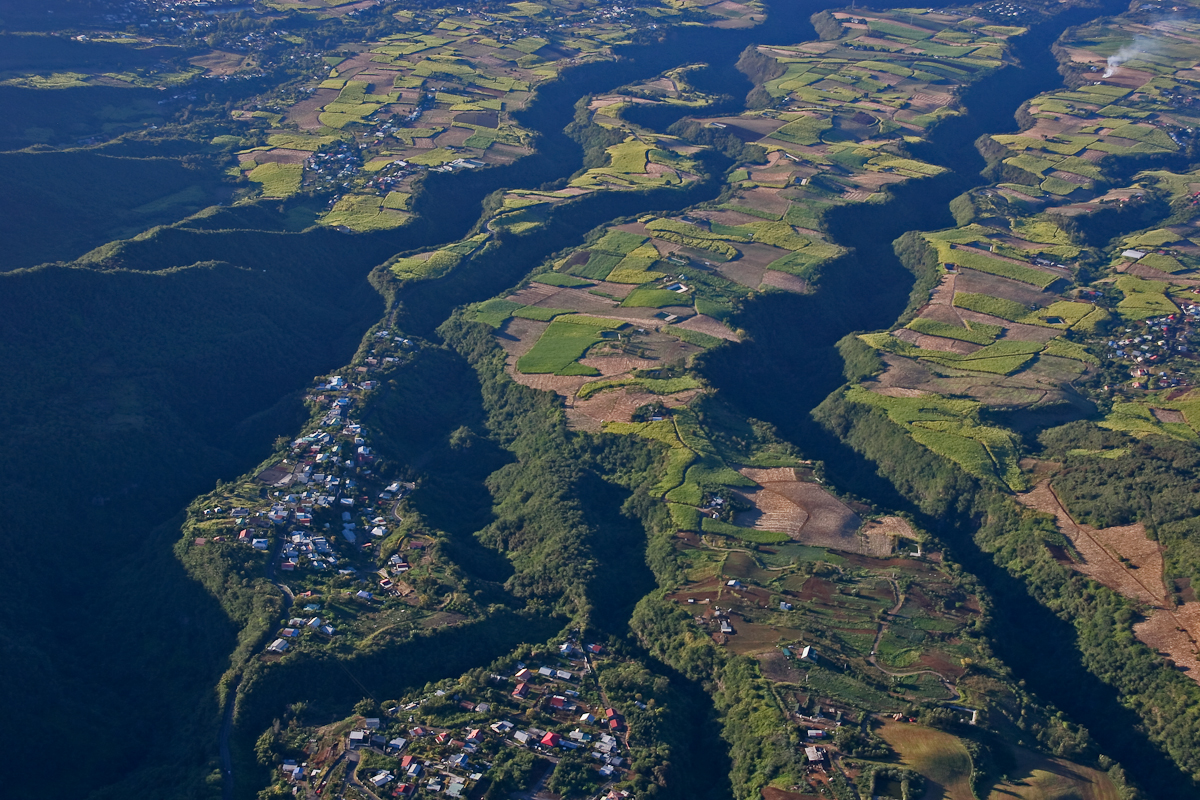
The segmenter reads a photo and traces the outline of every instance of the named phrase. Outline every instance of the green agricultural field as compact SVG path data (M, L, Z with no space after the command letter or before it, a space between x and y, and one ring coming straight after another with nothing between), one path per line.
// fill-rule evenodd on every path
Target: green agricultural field
M406 213L386 207L384 198L372 195L349 195L340 199L335 205L321 220L322 224L333 227L343 226L359 232L393 229L405 224L412 218Z
M407 210L410 206L411 194L406 192L392 191L385 196L383 203L384 208L396 210Z
M500 327L516 311L524 307L519 303L499 298L494 298L475 306L471 318L479 322L483 322L493 327Z
M533 282L560 287L571 288L575 288L594 285L591 281L585 280L568 274L553 272L548 272L536 275L532 278Z
M1028 316L1030 312L1027 307L1014 301L983 294L960 292L956 292L952 303L958 307L1016 322Z
M882 712L903 711L904 703L843 673L830 670L814 665L808 672L807 684L823 694L862 708L869 708Z
M263 195L269 197L287 197L299 192L303 174L303 166L299 164L266 163L257 166L248 173L247 177L250 181L261 184Z
M805 115L794 119L772 133L771 137L795 144L805 146L821 144L821 135L833 127L832 119L826 118L817 118Z
M542 374L559 373L581 358L591 346L602 339L601 332L622 327L622 322L578 315L573 315L563 318L556 318L543 333L534 346L517 360L517 370L525 374Z
M443 148L436 148L411 157L407 160L411 163L426 166L438 166L454 161L462 156L456 152Z
M620 230L609 230L594 246L594 250L625 256L637 249L647 241L647 237Z
M604 431L616 434L635 435L654 440L673 448L684 448L684 444L680 439L674 423L670 419L658 422L631 423L615 422L608 422L604 424Z
M267 141L268 145L278 148L311 151L316 151L339 141L339 137L333 136L318 136L287 132L269 134Z
M1151 317L1177 313L1178 309L1166 295L1168 284L1162 282L1145 280L1124 274L1116 280L1116 286L1125 296L1118 304L1117 309L1121 316L1131 320L1138 320Z
M904 427L915 441L956 463L969 473L983 479L998 481L1016 491L1023 491L1028 482L1018 466L1016 438L1005 429L984 425L979 418L983 405L973 400L951 399L931 395L913 398L894 398L873 393L859 385L847 389L845 396L848 401L870 405L884 410L892 421Z
M728 340L700 332L674 326L666 326L661 329L661 332L678 338L687 343L706 349L710 349L723 344Z
M614 171L621 173L646 173L648 153L654 149L654 145L642 142L635 139L631 139L607 149L610 159L610 168Z
M773 544L791 541L790 537L785 533L747 528L715 520L704 516L701 520L701 527L703 532L728 536L759 544Z
M678 447L668 450L666 468L658 484L650 490L650 494L656 498L660 498L683 483L686 470L697 457L692 451L685 448ZM696 520L697 530L699 522L697 514ZM586 399L582 394L581 389L580 399Z
M1151 253L1139 260L1138 264L1150 267L1166 273L1173 273L1182 272L1190 269L1172 256L1163 254Z
M703 384L696 378L689 376L675 378L663 379L641 378L635 377L598 381L586 384L578 390L577 397L582 400L586 399L596 393L607 389L628 386L634 386L642 388L655 394L668 395L691 389L701 388ZM682 473L679 480L675 485L682 482Z
M937 248L939 261L1015 280L1035 286L1043 290L1056 280L1058 276L996 257L986 252L970 248L952 247L951 243L937 240L933 242Z
M1047 355L1068 358L1099 366L1100 360L1089 352L1083 345L1065 340L1060 338L1056 338L1047 343L1043 351Z
M917 317L906 326L910 329L928 335L959 340L981 345L987 345L994 341L1004 329L999 326L978 323L973 323L966 327L962 327L939 322L922 317Z
M664 289L641 286L630 293L621 304L624 307L661 308L671 306L691 306L693 298L690 294L677 292Z
M584 263L571 269L572 274L585 278L602 281L607 279L625 256L621 255L593 250L590 254L589 259Z

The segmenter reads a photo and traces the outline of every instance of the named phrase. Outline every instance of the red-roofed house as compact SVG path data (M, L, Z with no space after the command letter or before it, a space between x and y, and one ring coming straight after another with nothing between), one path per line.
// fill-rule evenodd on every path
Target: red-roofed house
M529 688L527 683L522 682L518 684L512 693L512 696L519 699L523 699L528 695Z
M541 740L541 744L548 747L556 747L559 743L561 739L558 733L548 732Z

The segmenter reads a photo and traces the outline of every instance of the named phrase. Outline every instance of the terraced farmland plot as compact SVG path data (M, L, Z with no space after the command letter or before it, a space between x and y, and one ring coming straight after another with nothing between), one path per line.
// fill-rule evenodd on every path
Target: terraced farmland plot
M739 515L736 520L737 524L767 531L780 531L786 533L794 540L808 545L871 555L883 552L890 553L892 548L887 536L877 537L857 535L862 521L851 509L817 484L798 480L793 469L765 469L741 468L740 473L761 485L755 490L739 490L739 494L755 509Z
M556 318L542 334L535 345L517 360L517 370L526 374L563 373L585 354L590 347L603 339L602 332L613 330L622 326L623 322L589 317L569 317L561 319ZM577 372L584 375L589 372Z

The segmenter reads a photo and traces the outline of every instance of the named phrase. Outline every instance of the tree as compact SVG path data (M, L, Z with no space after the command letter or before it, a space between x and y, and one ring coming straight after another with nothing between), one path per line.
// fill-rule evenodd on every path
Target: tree
M255 745L255 752L258 762L264 766L270 767L277 761L278 757L277 748L279 737L278 731L273 727L266 730L258 739Z

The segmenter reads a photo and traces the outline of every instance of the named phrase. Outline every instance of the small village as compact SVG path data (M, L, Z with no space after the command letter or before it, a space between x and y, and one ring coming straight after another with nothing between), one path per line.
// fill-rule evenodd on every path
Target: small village
M1175 314L1143 320L1140 327L1127 326L1122 329L1125 338L1108 340L1103 352L1108 358L1129 364L1130 388L1137 390L1151 390L1191 386L1191 370L1194 366L1193 348L1198 336L1193 324L1200 318L1200 305L1181 303L1181 312Z
M394 797L473 797L501 752L513 749L529 750L544 764L542 782L563 757L581 757L594 774L595 797L624 798L628 793L611 789L623 779L631 764L624 714L610 705L595 678L596 659L609 658L603 646L571 639L559 644L556 653L533 664L515 660L503 674L493 674L472 692L441 687L426 695L386 705L380 717L357 716L320 730L310 741L301 758L284 758L278 772L297 796ZM451 719L463 720L463 725L438 724ZM644 711L647 705L634 701Z

